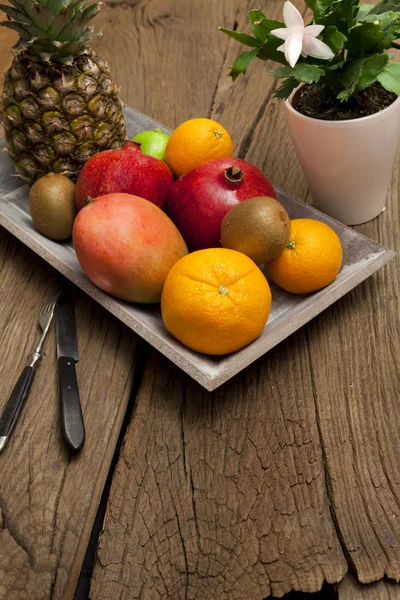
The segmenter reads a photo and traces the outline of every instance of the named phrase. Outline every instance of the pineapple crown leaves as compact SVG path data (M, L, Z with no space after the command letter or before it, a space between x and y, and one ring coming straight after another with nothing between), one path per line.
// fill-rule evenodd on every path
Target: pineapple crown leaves
M74 57L82 53L86 42L96 35L92 27L88 27L88 23L98 12L102 3L97 3L87 6L90 0L10 0L12 6L0 5L0 9L6 14L8 20L0 23L2 25L17 31L20 37L16 47L28 47L31 52L46 62L52 62L71 63Z
M395 41L400 37L400 0L382 0L377 4L359 4L359 0L306 0L306 4L313 11L313 17L309 24L325 26L318 38L330 48L335 56L330 60L302 56L293 67L289 66L285 58L284 52L279 49L283 41L270 32L286 26L283 22L270 19L259 9L252 10L248 13L252 35L219 27L219 30L246 46L248 50L239 55L233 64L229 74L234 81L240 74L245 74L248 67L255 58L277 62L283 66L269 70L274 77L283 80L274 95L279 98L287 98L301 82L308 84L317 83L323 85L324 94L336 97L343 102L352 96L378 82L386 89L400 96L400 64L392 61L388 49L400 47Z

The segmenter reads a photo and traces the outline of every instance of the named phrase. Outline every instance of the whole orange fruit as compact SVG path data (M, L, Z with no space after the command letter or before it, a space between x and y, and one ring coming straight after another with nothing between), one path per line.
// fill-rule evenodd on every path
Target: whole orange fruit
M267 264L267 272L271 279L279 286L289 292L297 294L304 294L319 290L332 282L340 271L342 260L342 246L339 238L332 228L320 221L311 219L296 219L291 221L291 229L289 242L280 255Z
M161 307L164 323L169 332L185 345L198 352L215 355L231 353L247 345L260 335L268 319L272 300L269 285L264 275L252 260L240 252L221 248L213 248L194 252L179 260L171 269L166 279L162 294Z
M196 118L184 122L177 127L170 136L166 148L165 161L177 178L189 171L205 163L218 158L230 158L233 154L233 146L231 138L229 134L223 126L213 120L205 118Z

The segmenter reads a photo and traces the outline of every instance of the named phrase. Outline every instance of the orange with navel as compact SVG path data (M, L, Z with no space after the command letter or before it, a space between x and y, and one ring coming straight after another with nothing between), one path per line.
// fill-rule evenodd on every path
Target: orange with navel
M201 165L218 158L230 158L233 154L233 146L231 138L226 129L216 121L205 118L196 118L184 122L177 127L170 136L166 147L165 160L175 176L179 177L184 174Z
M288 244L277 258L268 263L267 268L268 276L279 286L289 292L297 294L304 294L319 290L328 285L335 279L340 270L342 262L342 246L339 238L333 229L321 221L310 219L293 219L291 223L291 230Z
M215 355L231 353L247 345L260 335L267 321L271 305L271 292L265 276L252 260L240 252L222 248L212 248L194 252L181 259L173 266L168 275L163 289L161 305L163 319L167 330L186 346L198 352Z

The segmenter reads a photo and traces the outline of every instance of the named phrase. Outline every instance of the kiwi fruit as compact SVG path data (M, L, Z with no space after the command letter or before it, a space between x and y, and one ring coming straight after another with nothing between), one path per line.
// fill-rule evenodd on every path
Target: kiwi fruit
M266 263L277 257L288 243L290 235L290 219L285 209L277 200L266 196L249 199L241 202L234 206L225 216L221 225L221 243L223 247L241 252L249 257L258 265Z
M37 230L45 236L53 240L62 241L71 237L74 220L76 215L75 194L75 184L67 177L63 175L54 173L49 173L35 182L30 189L29 200L29 206L32 219Z

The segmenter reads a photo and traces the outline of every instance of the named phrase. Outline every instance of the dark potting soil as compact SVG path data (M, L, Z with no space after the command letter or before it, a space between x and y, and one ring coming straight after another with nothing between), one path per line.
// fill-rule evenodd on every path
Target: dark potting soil
M330 98L323 102L322 99L322 86L315 84L303 86L295 95L292 103L294 108L300 113L313 118L325 120L339 120L355 119L367 116L378 112L384 109L390 105L397 99L397 95L386 90L378 82L345 102L341 102L335 98Z

